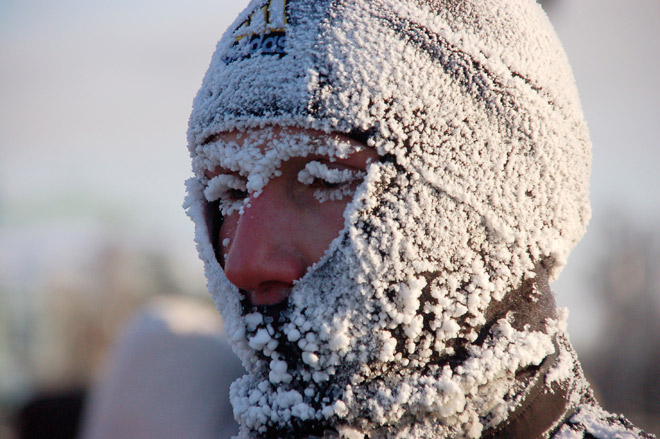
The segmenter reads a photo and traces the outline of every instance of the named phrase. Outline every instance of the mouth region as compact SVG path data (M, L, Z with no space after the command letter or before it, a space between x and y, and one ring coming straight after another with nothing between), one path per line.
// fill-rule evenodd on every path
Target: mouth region
M241 292L251 305L259 307L265 306L265 307L277 305L281 303L286 302L291 292L292 286L281 282L266 282L261 284L255 290L248 290L240 289Z

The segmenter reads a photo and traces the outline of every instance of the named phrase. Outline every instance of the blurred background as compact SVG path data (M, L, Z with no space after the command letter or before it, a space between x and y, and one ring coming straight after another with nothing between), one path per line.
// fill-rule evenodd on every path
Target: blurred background
M111 2L72 0L0 0L0 438L8 438L11 414L38 395L70 394L74 413L90 383L95 380L120 331L139 308L155 297L186 297L209 304L200 263L193 246L193 227L181 209L185 179L190 175L185 134L192 99L199 86L217 40L247 0L115 0ZM548 0L543 2L571 60L594 145L592 184L593 218L586 236L573 253L560 279L553 286L560 304L570 309L569 333L606 410L625 413L641 427L660 434L660 149L658 143L660 88L660 2L656 0Z

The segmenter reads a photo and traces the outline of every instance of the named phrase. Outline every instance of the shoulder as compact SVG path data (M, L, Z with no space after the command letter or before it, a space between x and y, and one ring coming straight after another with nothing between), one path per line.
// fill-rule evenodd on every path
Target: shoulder
M605 411L601 407L590 405L582 405L577 408L575 413L552 435L552 439L634 439L638 438L645 439L653 439L657 436L641 431L622 415L612 414Z

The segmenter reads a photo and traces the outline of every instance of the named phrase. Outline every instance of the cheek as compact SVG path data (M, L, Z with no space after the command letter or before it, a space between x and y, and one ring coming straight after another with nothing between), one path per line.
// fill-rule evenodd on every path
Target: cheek
M332 206L329 206L329 211L327 217L332 219L327 223L332 224L334 231L335 236L340 232L343 227L344 223L344 219L343 214L348 203L349 202L341 200L343 201L337 201L332 204Z
M233 240L238 223L239 218L239 214L235 212L232 213L224 218L219 228L216 245L218 251L219 263L224 267L224 259L230 248Z
M331 243L339 234L343 228L344 224L344 219L343 214L348 201L334 201L329 202L321 203L319 208L320 212L314 216L316 216L311 236L311 240L314 242L315 252L318 258L323 255Z

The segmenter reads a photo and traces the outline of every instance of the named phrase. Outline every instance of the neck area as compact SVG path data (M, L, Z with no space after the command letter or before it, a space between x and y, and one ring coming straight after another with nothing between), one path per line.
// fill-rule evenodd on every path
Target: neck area
M575 353L565 334L561 333L554 338L555 352L544 359L540 365L519 370L516 374L516 380L523 389L520 393L520 402L504 422L485 431L481 438L486 439L523 439L546 438L563 422L571 415L577 402L589 397L590 391L585 381ZM544 331L544 320L557 318L557 309L554 295L550 289L547 270L540 263L535 269L536 277L525 280L520 288L507 294L504 299L489 308L487 321L494 322L508 313L513 313L513 326L520 330L526 326L536 331ZM548 374L555 368L560 367L560 361L572 361L571 373L562 380L549 380Z
M489 421L490 413L497 413L499 423L482 432L480 437L486 439L521 439L548 438L564 422L571 416L578 404L583 403L590 393L575 354L564 332L557 323L561 318L548 282L547 271L539 265L535 276L524 280L520 287L507 293L502 300L492 303L485 313L486 321L473 345L475 354L469 361L475 361L505 352L509 343L516 346L526 346L524 342L516 341L514 334L512 339L502 337L494 339L504 320L520 333L530 334L532 340L545 339L555 349L549 349L533 363L528 361L515 372L510 371L506 379L508 386L504 393L497 393L503 386L496 382L483 384L481 395L494 389L492 402L507 411L472 411L476 422L484 424ZM361 436L344 435L342 431L326 431L321 435L324 439L354 437L378 439L411 437L428 439L451 438L467 434L466 424L449 424L440 407L437 412L406 413L399 423L390 425L375 425ZM548 337L535 337L533 333L543 333ZM426 375L431 380L438 377L430 374ZM466 401L472 394L466 391ZM420 392L425 383L421 381Z

